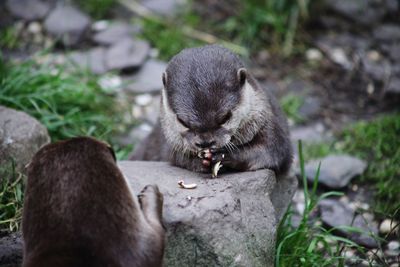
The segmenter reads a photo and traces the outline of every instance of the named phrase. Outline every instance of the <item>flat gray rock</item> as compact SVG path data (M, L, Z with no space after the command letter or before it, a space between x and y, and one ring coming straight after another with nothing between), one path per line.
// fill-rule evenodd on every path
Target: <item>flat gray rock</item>
M23 20L28 21L43 19L49 11L50 7L49 3L43 1L37 0L7 0L6 6L12 15Z
M176 15L178 10L188 1L185 0L141 0L143 6L144 6L153 12L160 15L168 16L172 16Z
M298 140L302 140L302 142L310 144L314 143L318 143L329 140L331 134L326 132L325 126L321 123L314 123L314 124L303 126L299 126L291 130L290 132L292 143L297 147Z
M29 163L33 155L44 145L50 142L50 138L48 134L47 129L34 118L23 112L1 106L0 107L0 165L9 162L12 157L15 161L16 165L19 170L23 170L24 166Z
M374 38L380 41L389 42L395 42L399 40L400 40L400 26L396 24L382 24L374 29L373 34Z
M200 174L172 166L164 162L147 162L121 161L119 166L131 185L136 195L146 184L157 184L164 196L164 205L163 216L165 225L167 229L167 246L165 251L164 266L273 266L277 226L291 199L297 187L297 183L295 178L282 177L277 181L273 172L269 170L262 170L251 172L224 174L215 179L211 179L209 174ZM180 188L177 183L181 178L187 183L195 183L199 186L195 189L189 190Z
M150 50L150 46L148 42L141 40L134 40L130 38L126 38L119 41L109 48L106 54L106 65L109 69L118 70L122 70L139 68L144 62L148 56Z
M95 47L97 48L93 48L86 52L75 52L71 54L70 55L71 60L81 68L90 70L92 73L97 74L102 74L106 73L108 69L107 68L105 62L105 57L106 49L101 47Z
M166 62L151 59L146 62L136 74L126 79L127 84L126 89L129 92L137 94L142 93L159 93L163 86L162 81L162 73L166 70L167 64Z
M79 10L71 6L59 6L51 12L44 22L44 26L47 32L51 34L57 38L61 38L63 43L68 46L77 44L83 36L85 32L88 28L90 24L90 18Z
M366 170L367 164L363 161L357 158L347 155L330 155L324 158L308 162L305 167L305 173L309 181L313 182L318 166L319 162L321 162L320 174L319 179L319 183L331 188L335 189L339 189L345 187L351 180L353 178L361 174Z
M132 35L135 31L129 24L120 22L118 22L111 25L107 28L106 29L95 34L92 38L94 42L100 45L103 45L108 46L118 42L119 41L123 39L131 37Z
M339 232L360 245L370 248L376 248L378 244L377 240L372 236L378 236L378 228L376 223L369 219L360 215L356 215L353 210L348 207L344 204L339 201L331 199L324 199L319 203L319 207L321 215L321 220L330 227L337 228L337 232ZM343 228L343 226L349 226L357 228L358 232L348 230Z
M400 94L400 78L396 77L392 77L387 87L386 92L396 94Z

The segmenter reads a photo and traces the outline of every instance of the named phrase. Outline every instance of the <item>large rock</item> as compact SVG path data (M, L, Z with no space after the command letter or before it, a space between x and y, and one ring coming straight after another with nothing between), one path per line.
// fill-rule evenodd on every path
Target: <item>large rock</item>
M8 0L7 3L7 7L13 16L28 21L36 20L44 18L47 13L49 12L50 8L50 7L49 3L43 1L37 0Z
M264 267L273 266L277 226L288 206L297 187L297 180L293 177L281 177L277 179L271 170L261 170L253 172L235 173L221 176L215 179L210 179L210 174L199 174L175 167L163 162L157 162L121 161L118 165L132 187L134 194L138 194L143 187L148 184L157 184L164 196L163 218L167 231L167 244L165 252L164 265L170 267L179 266L260 266ZM18 266L22 255L22 244L20 235L0 239L0 259L0 264L15 264L10 266ZM178 188L177 182L182 179L187 183L198 183L198 188L190 190Z
M366 170L367 164L363 161L357 158L347 155L330 155L324 158L308 162L305 167L305 173L309 181L313 182L319 163L321 162L320 174L319 179L319 183L331 188L335 189L339 189L345 187L351 180L353 178L361 174Z
M166 69L167 65L165 62L151 59L152 60L148 60L136 74L126 80L127 84L126 89L129 92L136 93L155 93L160 92L163 86L162 81L162 74Z
M134 40L130 38L126 38L121 40L110 47L106 54L106 64L109 69L121 70L134 69L139 68L143 64L147 57L150 51L150 46L148 42L141 40Z
M111 25L106 29L102 31L97 33L92 37L93 41L100 45L107 45L105 46L111 45L123 39L131 37L136 30L131 26L126 23L118 22L116 23Z
M186 4L187 0L142 0L142 5L150 10L155 13L166 16L172 16L176 15L177 11L181 8Z
M33 155L45 144L49 143L50 139L46 128L35 119L23 112L18 111L1 106L0 107L0 165L5 164L12 158L15 160L16 166L19 170L23 169L25 165L29 163Z
M81 39L88 28L90 24L90 19L88 16L77 9L71 6L59 6L51 12L44 22L44 26L47 32L53 35L57 38L61 38L63 43L68 46L77 44Z
M120 168L128 180L136 194L147 184L157 184L164 195L164 222L167 229L167 244L164 262L164 266L273 266L276 232L278 224L288 205L295 191L297 183L295 178L283 177L277 180L273 172L269 170L261 170L253 172L235 173L223 175L215 179L210 179L210 174L200 174L172 166L164 162L142 162L124 161L119 163ZM187 183L196 183L198 187L192 190L180 189L177 182L182 179Z

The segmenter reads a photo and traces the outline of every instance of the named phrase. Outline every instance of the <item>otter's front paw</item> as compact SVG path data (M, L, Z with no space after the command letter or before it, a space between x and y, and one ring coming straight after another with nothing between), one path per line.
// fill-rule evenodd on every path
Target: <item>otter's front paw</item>
M161 223L162 218L163 196L156 185L146 185L143 189L138 196L139 203L143 213L150 223L151 222L157 222Z

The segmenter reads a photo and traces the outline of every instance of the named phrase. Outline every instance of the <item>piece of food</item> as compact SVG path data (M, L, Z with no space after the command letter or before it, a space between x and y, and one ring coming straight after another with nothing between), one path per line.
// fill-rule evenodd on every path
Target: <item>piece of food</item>
M178 184L181 188L186 189L195 189L197 186L197 184L185 184L183 180L179 180L181 181L178 181Z
M218 173L220 169L223 165L222 166L221 161L219 161L213 166L212 171L212 178L216 178L218 175Z

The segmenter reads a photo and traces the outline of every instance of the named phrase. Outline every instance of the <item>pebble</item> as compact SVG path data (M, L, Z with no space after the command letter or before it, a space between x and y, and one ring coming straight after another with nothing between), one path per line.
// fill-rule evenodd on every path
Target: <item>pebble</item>
M100 21L95 21L91 26L91 28L92 30L97 32L106 30L109 27L110 23L108 20L98 20Z
M137 105L141 106L145 106L149 105L152 101L152 97L151 94L143 94L136 96L135 101Z
M379 227L379 232L382 234L387 234L393 231L393 229L397 224L398 226L398 222L395 221L390 219L386 219L382 221Z
M387 248L390 250L399 250L400 248L400 242L398 241L392 241L387 244Z
M42 29L42 25L38 22L35 21L30 23L29 24L27 28L28 32L32 33L33 34L37 34L41 33Z
M312 61L318 61L322 60L323 56L323 55L320 50L319 50L315 48L311 48L306 51L306 56L307 60Z
M122 84L122 80L120 76L111 74L107 75L106 75L100 78L98 82L101 88L102 87L104 89L109 89L114 90L120 88Z

